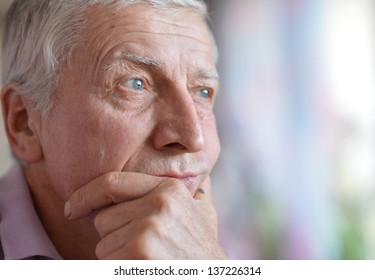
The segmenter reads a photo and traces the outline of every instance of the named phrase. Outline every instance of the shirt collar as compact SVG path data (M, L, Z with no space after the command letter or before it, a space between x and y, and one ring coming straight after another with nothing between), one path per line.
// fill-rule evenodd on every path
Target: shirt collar
M15 165L4 177L0 179L0 236L5 258L14 260L30 258L36 256L40 256L55 259L62 259L47 234L35 210L30 191L24 176L22 169L19 165Z

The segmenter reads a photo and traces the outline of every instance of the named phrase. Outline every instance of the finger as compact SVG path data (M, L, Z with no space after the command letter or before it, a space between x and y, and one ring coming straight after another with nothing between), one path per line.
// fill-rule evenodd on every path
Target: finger
M118 248L109 251L106 255L104 250L102 255L102 252L96 251L98 259L103 260L153 260L170 259L172 258L170 254L174 252L168 252L168 249L164 247L163 242L158 242L151 237L146 235L141 236L141 238L137 238L134 234L137 230L135 226L132 234L125 233L127 236L127 241L118 243ZM152 246L148 245L152 243Z
M101 257L97 256L99 260L145 260L146 258L139 257L128 250L127 245L125 245L113 251L108 254Z
M212 188L211 181L210 177L207 177L200 187L203 191L197 191L197 192L194 197L198 202L202 202L205 206L205 214L209 216L210 216L211 220L213 221L217 221L217 216L214 204L212 193Z
M169 210L170 206L170 198L173 202L178 196L187 197L192 199L189 190L180 182L176 180L167 179L158 185L160 186L148 194L140 198L125 202L113 205L99 211L95 218L95 227L102 238L113 232L121 227L125 226L133 220L144 217L156 214L161 212L165 209Z
M70 219L76 219L85 216L93 211L112 204L116 204L121 202L134 200L147 194L166 180L166 178L158 177L139 173L125 172L110 172L95 179L74 192L65 204L64 212L66 217Z
M143 205L146 203L141 199L118 204L102 210L96 215L94 223L99 235L103 238L122 227L126 226L128 224L133 220L145 215L149 212L148 209L148 205Z
M212 192L211 181L210 177L207 177L202 183L195 194L194 197L196 200L205 200L212 201Z
M132 235L134 231L134 226L131 222L125 226L120 228L115 231L112 232L105 237L101 239L101 240L97 245L95 253L98 259L102 259L110 254L123 247L124 247L130 238L130 235Z

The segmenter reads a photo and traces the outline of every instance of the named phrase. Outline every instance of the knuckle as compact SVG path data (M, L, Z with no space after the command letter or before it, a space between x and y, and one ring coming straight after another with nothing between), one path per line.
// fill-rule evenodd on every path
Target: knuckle
M110 172L106 174L105 174L103 178L105 186L110 188L111 186L115 186L117 183L119 178L118 178L119 176L117 172Z
M98 231L101 236L102 234L102 230L104 227L105 220L102 215L103 214L98 213L94 219L94 225L97 230Z
M97 231L102 238L106 237L107 235L111 233L111 227L109 223L110 220L107 215L105 210L101 212L100 212L95 216L94 221L94 226Z
M109 172L111 173L107 173L104 177L103 189L104 189L105 196L107 199L109 203L116 203L116 196L117 186L119 178L119 174L116 172Z
M154 197L153 202L155 206L155 209L157 209L159 213L160 212L172 213L175 205L175 199L172 194L168 193L160 193Z

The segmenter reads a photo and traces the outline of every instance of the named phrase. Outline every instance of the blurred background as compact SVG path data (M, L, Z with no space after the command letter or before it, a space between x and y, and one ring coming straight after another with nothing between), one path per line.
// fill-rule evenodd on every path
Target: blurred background
M2 176L8 169L11 165L12 163L11 154L10 154L5 134L2 116L2 114L0 114L0 176ZM4 14L12 1L13 0L0 0L0 37L2 34L3 28ZM1 76L0 78L0 84L1 82ZM1 59L1 54L0 56L0 61ZM1 39L0 38L0 43L1 43ZM1 68L0 66L0 70L1 72ZM1 44L0 45L1 48Z
M212 25L220 52L219 68L222 80L221 89L215 108L222 145L222 153L213 175L215 197L220 223L220 241L231 259L375 259L375 31L375 0L207 0L211 11ZM4 173L10 164L10 157L3 131L0 126L0 173ZM0 0L0 17L10 1Z

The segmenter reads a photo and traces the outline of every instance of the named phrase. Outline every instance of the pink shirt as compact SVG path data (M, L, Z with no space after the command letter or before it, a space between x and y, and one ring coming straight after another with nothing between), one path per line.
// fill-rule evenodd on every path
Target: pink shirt
M0 179L0 239L5 259L11 260L22 259L31 259L40 257L54 259L62 259L47 234L35 210L29 189L21 168L19 165L15 165L5 176Z

